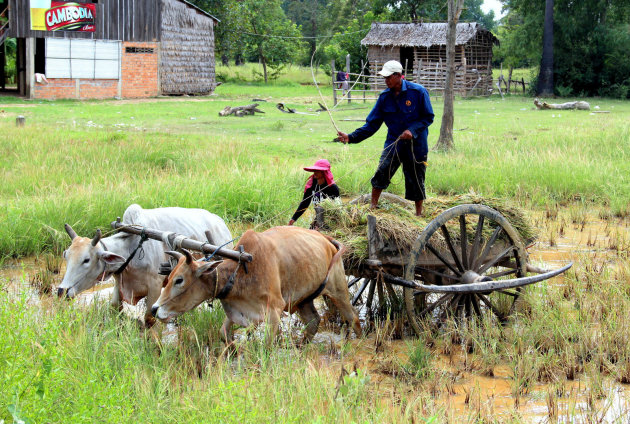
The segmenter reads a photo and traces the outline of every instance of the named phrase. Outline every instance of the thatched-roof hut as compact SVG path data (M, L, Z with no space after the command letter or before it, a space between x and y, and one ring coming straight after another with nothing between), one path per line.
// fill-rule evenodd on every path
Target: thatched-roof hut
M374 75L383 63L389 60L398 60L404 65L407 79L419 82L429 90L443 90L446 76L446 41L447 23L373 23L370 30L360 44L368 47L368 56L371 74ZM499 40L491 33L476 23L459 23L457 27L455 64L456 70L455 91L462 95L475 94L489 94L492 82L492 48ZM379 81L385 87L383 81Z

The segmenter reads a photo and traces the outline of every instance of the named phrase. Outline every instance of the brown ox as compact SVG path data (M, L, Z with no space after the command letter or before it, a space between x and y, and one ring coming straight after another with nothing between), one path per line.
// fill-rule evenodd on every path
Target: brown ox
M321 293L331 299L345 320L351 324L357 336L361 336L361 329L357 315L351 305L341 257L344 249L342 245L316 231L291 226L273 227L261 234L249 229L237 243L255 258L246 271L236 260L227 259L215 262L195 262L189 252L184 251L185 255L172 252L179 260L169 277L160 297L152 307L152 314L164 322L194 308L205 300L219 297L226 314L221 332L228 344L232 341L231 324L246 326L267 320L269 327L268 335L273 338L279 330L280 317L283 311L297 312L305 325L304 341L310 341L317 331L320 319L312 301ZM231 289L226 289L232 276L233 282Z

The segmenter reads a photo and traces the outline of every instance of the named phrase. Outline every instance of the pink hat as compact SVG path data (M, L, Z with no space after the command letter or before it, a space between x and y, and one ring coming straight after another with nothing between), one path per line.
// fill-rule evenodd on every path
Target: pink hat
M320 159L316 161L314 165L308 167L304 167L304 170L312 172L315 171L330 171L331 167L331 166L328 160L324 159Z
M323 171L327 185L328 186L335 184L334 178L332 173L330 170L331 166L328 160L324 159L320 159L315 162L314 166L304 167L304 170L311 172L318 171ZM309 189L313 184L314 180L314 176L311 176L307 181L305 187L305 191Z

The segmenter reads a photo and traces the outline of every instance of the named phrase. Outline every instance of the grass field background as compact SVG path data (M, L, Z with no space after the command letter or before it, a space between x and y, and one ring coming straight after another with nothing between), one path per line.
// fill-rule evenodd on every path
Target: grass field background
M54 248L66 237L61 232L67 221L81 234L92 234L96 227L105 228L134 201L146 208L165 206L202 207L220 215L236 227L253 223L268 226L286 223L297 205L308 174L301 169L320 158L328 158L343 195L352 196L370 191L369 179L376 167L385 136L385 126L373 137L357 145L346 146L332 141L336 133L327 112L314 113L321 99L315 87L287 81L268 86L252 83L220 85L214 96L199 98L168 98L139 101L20 101L4 97L0 122L0 178L5 182L0 188L0 256L23 256ZM530 97L494 97L456 100L453 153L430 152L426 183L429 195L474 191L482 195L501 197L537 207L559 203L581 202L585 207L604 205L617 215L630 214L630 162L628 155L630 140L630 103L592 98L592 110L611 112L593 114L583 111L536 111ZM361 125L373 103L354 102L337 106L331 114L337 126L346 133ZM240 118L217 116L224 107L251 104L254 99L264 99L259 106L265 113ZM433 102L436 118L429 132L429 146L434 146L438 138L443 104L436 97ZM401 173L395 177L389 190L400 195L405 191ZM310 115L281 113L275 106L280 102ZM26 116L26 128L15 128L15 117L19 114ZM323 88L327 103L332 108L330 90Z
M393 340L393 322L380 322L367 338L296 347L290 334L268 350L257 336L240 338L235 354L225 351L218 332L224 315L218 304L182 316L176 341L169 342L158 333L141 331L134 320L111 310L104 301L87 306L46 296L33 297L23 290L35 273L23 262L19 289L4 276L0 281L0 422L120 423L133 422L335 423L340 422L530 422L518 399L545 398L550 422L600 422L625 420L627 409L618 413L607 403L611 393L630 381L630 302L627 224L630 213L630 102L588 98L593 111L536 111L530 97L456 99L454 152L430 152L427 176L428 196L474 192L511 201L538 216L535 222L550 245L565 229L582 227L595 216L606 219L609 242L576 254L576 265L561 279L534 284L520 300L518 313L503 327L486 319L462 327L450 322L417 338ZM96 228L105 228L134 201L146 208L164 206L203 207L224 217L236 237L247 226L262 229L287 222L299 202L307 175L301 168L320 158L328 158L344 197L366 193L385 138L385 129L359 145L346 146L331 142L336 133L327 113L315 113L321 100L304 69L296 69L287 78L267 86L251 82L221 84L214 96L198 98L163 98L140 101L34 101L0 97L0 257L36 255L47 263L60 262L58 252L70 244L62 225L68 221L80 235L93 235ZM467 411L458 415L447 402L462 375L491 376L498 369L511 390L508 406L495 410L475 385L468 387ZM373 104L356 102L337 106L331 114L341 130L348 132L359 126ZM266 114L241 118L217 116L224 107L251 104L256 97ZM443 104L434 98L436 119L429 132L429 146L436 145ZM278 101L309 115L281 113L275 106ZM405 186L399 173L389 190L402 195ZM14 126L17 114L27 117L24 129ZM580 385L585 394L567 390L570 384ZM331 108L330 86L324 87L324 97ZM58 279L47 266L41 272ZM306 215L298 224L309 225Z

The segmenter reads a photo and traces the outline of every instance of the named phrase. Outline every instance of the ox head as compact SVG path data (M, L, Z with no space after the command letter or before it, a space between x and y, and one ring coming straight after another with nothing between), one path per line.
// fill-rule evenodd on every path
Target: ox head
M163 321L167 321L188 311L193 309L204 301L212 297L216 288L217 276L217 267L223 261L205 262L196 262L188 250L182 249L183 253L169 251L165 252L179 261L170 274L159 298L152 306L151 311L153 316Z
M92 239L77 236L76 232L67 223L64 227L72 240L71 246L63 253L66 264L66 271L61 284L58 288L58 295L61 296L65 295L70 298L75 296L81 292L94 286L97 281L104 279L117 269L126 259L114 253L106 251L101 242L100 244L101 234L100 228Z

